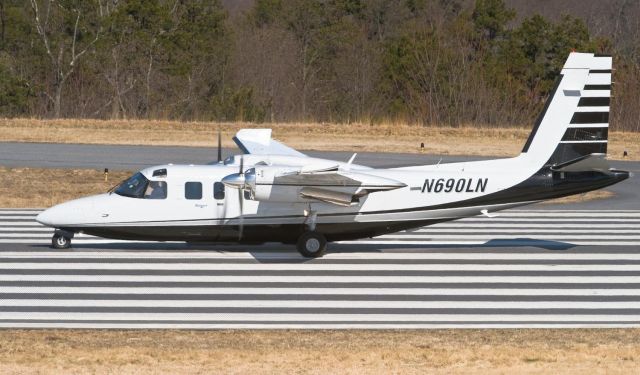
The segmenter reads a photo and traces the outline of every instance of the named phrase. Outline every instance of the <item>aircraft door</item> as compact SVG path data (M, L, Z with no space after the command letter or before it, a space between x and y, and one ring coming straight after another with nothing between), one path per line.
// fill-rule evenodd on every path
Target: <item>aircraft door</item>
M226 216L227 206L227 202L225 198L226 193L224 184L221 182L215 182L213 190L214 195L214 199L216 203L215 207L216 213L216 218L223 218Z

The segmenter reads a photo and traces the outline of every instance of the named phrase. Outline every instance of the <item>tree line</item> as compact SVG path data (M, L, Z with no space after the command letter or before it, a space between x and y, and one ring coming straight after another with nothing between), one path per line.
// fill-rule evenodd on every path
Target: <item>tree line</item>
M573 50L614 55L615 68L611 125L620 130L640 131L640 51L638 33L632 35L636 42L620 44L614 37L593 36L583 19L565 15L553 21L537 14L520 17L501 0L452 1L432 0L255 0L242 12L231 15L219 0L0 0L0 117L30 116L52 118L126 118L271 122L309 121L347 123L407 122L412 124L459 126L527 126L539 112L568 53Z

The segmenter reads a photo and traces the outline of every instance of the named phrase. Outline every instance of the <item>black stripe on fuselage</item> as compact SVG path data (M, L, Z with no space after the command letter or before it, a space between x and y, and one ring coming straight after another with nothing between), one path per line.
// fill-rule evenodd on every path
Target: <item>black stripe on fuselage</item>
M579 99L578 107L602 106L610 106L610 97L583 97Z
M166 241L256 243L272 242L295 243L301 234L308 230L301 219L300 224L245 224L239 242L239 225L204 225L182 226L133 226L111 227L83 227L69 228L69 230L80 231L87 234L108 238L132 240ZM439 223L450 219L429 219L427 220L379 222L357 222L319 223L315 226L317 231L324 234L329 241L350 240L377 236L417 227Z
M576 112L573 116L570 123L573 124L592 124L609 123L609 112Z
M584 86L584 90L611 90L611 85L609 84L588 84Z
M608 140L608 127L598 127L596 128L568 128L563 136L562 141L593 141Z
M589 70L589 74L607 73L612 73L612 70L610 69L591 69L593 70Z

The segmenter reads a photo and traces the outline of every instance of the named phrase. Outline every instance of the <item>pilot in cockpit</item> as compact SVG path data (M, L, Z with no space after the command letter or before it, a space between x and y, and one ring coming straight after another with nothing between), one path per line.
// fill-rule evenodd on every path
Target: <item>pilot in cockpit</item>
M149 181L148 185L145 192L144 197L146 199L165 199L167 194L166 187L166 182L160 181Z

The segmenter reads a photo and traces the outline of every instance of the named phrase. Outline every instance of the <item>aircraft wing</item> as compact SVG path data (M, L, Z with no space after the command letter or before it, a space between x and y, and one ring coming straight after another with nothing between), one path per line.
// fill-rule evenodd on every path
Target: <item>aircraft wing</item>
M273 185L278 186L294 186L299 188L299 194L301 198L317 200L322 202L334 204L342 206L349 206L358 202L358 199L374 192L398 189L407 186L404 183L394 180L362 173L332 170L328 171L298 172L276 176L273 180Z
M306 157L306 155L277 141L273 140L271 137L272 129L240 129L233 138L234 141L245 154L262 155L281 155L301 157Z

